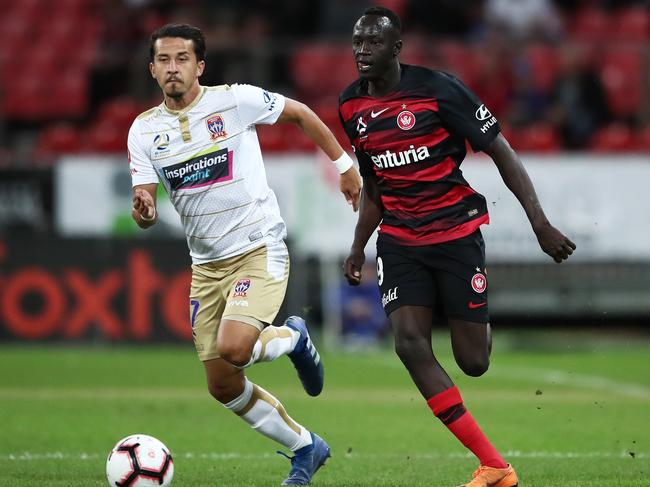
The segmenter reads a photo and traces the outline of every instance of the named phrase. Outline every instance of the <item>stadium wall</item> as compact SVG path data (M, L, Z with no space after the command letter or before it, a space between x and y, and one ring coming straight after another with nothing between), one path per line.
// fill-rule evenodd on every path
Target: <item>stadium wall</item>
M190 337L187 300L190 261L178 219L168 200L161 193L160 224L146 232L138 230L130 220L130 178L124 164L109 158L77 158L64 160L52 170L26 172L4 171L0 176L2 238L0 242L0 341L187 341ZM549 218L578 244L578 251L567 264L556 265L541 253L520 207L501 182L496 168L485 159L472 158L462 166L469 182L487 197L493 224L483 228L488 250L490 310L494 322L507 321L522 326L534 320L549 323L583 320L614 322L624 320L650 326L650 217L641 205L650 166L639 157L529 156L524 157ZM350 242L356 218L338 192L337 177L328 162L309 154L267 158L268 179L278 198L289 229L293 268L286 303L278 318L290 313L306 313L314 323L326 323L330 330L344 329L340 298L347 292L339 271ZM378 301L371 297L367 302L377 316ZM373 243L368 245L368 261L372 263Z

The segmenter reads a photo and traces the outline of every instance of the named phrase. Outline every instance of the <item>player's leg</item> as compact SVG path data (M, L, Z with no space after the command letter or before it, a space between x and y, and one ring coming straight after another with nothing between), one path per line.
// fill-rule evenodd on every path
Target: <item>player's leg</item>
M434 259L437 268L435 274L439 297L445 314L449 319L453 352L459 366L467 375L480 376L488 369L491 345L491 339L487 306L487 282L484 270L484 255L481 234L477 234L469 237L437 246L433 251L437 254ZM464 404L458 388L454 386L428 399L428 403L434 413L459 440L467 448L476 456L480 463L480 467L475 473L475 478L466 486L477 487L513 487L517 485L517 477L511 466L507 464L499 453L482 431L473 417Z
M284 243L264 247L255 257L255 269L238 280L226 306L226 317L241 321L246 319L241 314L258 316L265 325L272 322L284 298L289 272L289 256ZM255 363L272 361L283 355L287 355L292 361L305 390L310 396L316 396L321 393L324 383L324 371L320 356L312 341L305 322L301 317L291 316L285 320L282 326L265 326L252 348L249 360L241 366L249 366ZM246 310L241 305L241 297L246 297ZM255 309L250 308L251 304Z
M453 386L453 382L436 359L432 350L431 337L433 318L433 311L431 307L406 305L398 308L389 314L389 319L395 338L395 351L409 373L416 386L425 399L441 392Z
M475 322L450 317L449 321L451 336L451 342L455 360L463 372L470 376L477 377L482 375L488 370L490 362L491 344L491 332L489 323Z
M299 450L312 444L312 439L309 431L291 418L278 399L246 378L243 370L229 363L221 357L203 362L209 391L214 398L249 424L252 428L293 451Z
M313 475L329 456L329 447L322 439L299 424L288 415L282 403L269 392L245 378L242 368L258 361L275 359L283 354L290 354L303 344L301 332L292 328L289 323L279 327L268 326L275 318L284 298L288 277L289 264L286 248L283 243L280 247L263 247L248 254L245 260L238 262L231 270L227 279L231 281L227 290L224 309L217 335L216 348L221 359L226 360L205 362L211 391L229 393L215 397L259 432L293 451L292 467L284 485L307 485Z

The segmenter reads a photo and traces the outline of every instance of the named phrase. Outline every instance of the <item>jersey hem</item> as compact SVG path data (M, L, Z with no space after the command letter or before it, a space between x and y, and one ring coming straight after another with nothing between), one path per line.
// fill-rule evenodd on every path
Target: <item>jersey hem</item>
M382 237L391 241L399 245L414 247L419 246L424 246L438 244L457 240L470 235L480 228L481 224L489 224L489 215L487 214L480 218L466 223L473 223L475 224L465 226L462 230L452 235L441 235L418 239L417 241L405 241L380 228L378 232L380 238Z

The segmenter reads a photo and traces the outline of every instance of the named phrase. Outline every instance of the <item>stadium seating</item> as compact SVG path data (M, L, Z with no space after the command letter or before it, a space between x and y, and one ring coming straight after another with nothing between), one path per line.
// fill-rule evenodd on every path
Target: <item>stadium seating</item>
M78 153L81 147L81 139L78 128L69 123L59 123L47 127L41 132L36 142L36 146L34 154L34 159L42 163L47 163L52 162L54 158L65 154Z
M299 48L292 56L290 68L293 81L301 99L312 97L316 93L323 95L337 95L348 85L357 78L357 72L349 44L329 43L317 43L309 44Z
M607 95L610 110L616 116L624 118L634 118L638 110L641 97L641 63L641 53L637 48L631 47L629 48L610 48L603 53L600 68L600 73Z
M522 69L525 76L516 80L534 88L540 119L534 126L512 130L511 138L518 149L545 152L563 149L556 128L544 121L545 103L549 103L558 73L562 53L569 43L577 43L594 62L614 121L624 123L627 129L615 124L598 132L587 146L596 151L648 149L649 129L635 128L648 122L646 95L650 62L650 10L640 2L632 6L600 8L603 2L581 2L581 7L565 19L566 37L561 44L540 40L527 44L492 43L492 39L466 41L459 38L434 38L423 32L406 30L401 62L425 65L449 71L457 75L481 97L506 124L513 113L513 94L519 85L498 77ZM94 64L103 62L96 56L104 44L111 41L101 9L112 9L112 0L57 0L55 8L43 8L42 0L0 0L0 71L12 75L0 77L0 108L6 133L17 127L46 128L38 137L36 152L90 150L102 152L124 152L123 137L135 116L149 106L121 95L100 106L91 106L89 97L96 92L91 77ZM278 83L285 93L310 105L332 130L341 144L347 148L348 141L338 119L338 95L357 75L348 37L325 38L299 39L286 51L288 71ZM265 149L273 151L312 151L314 145L298 129L260 130L260 138ZM153 5L141 4L136 15L125 17L124 37L119 40L128 48L131 35L138 35L159 25L169 15ZM404 23L408 25L409 0L391 0L387 5L406 16ZM180 3L190 10L201 4L199 0L188 0ZM88 127L79 133L61 120Z
M591 149L597 152L630 152L635 150L637 145L635 139L634 134L630 128L620 123L615 123L601 129L592 137L591 145Z
M518 151L537 152L545 153L558 151L561 145L559 137L555 129L551 124L545 123L538 123L515 131L513 137L513 144Z
M643 42L650 39L650 12L647 7L639 6L637 7L630 7L622 10L615 15L611 36L612 38L620 41Z
M605 11L596 7L585 7L577 12L574 18L569 22L570 34L574 40L590 42L600 42L609 38L610 33L610 23L608 15Z

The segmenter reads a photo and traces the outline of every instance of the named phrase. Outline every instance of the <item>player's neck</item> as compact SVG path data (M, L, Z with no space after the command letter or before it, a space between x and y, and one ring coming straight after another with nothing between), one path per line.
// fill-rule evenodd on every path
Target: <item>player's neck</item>
M396 62L396 65L385 73L382 77L368 82L368 94L373 97L383 97L392 91L400 83L402 69L400 64Z
M165 105L169 110L174 111L179 111L184 109L193 103L196 99L201 93L201 86L197 81L189 90L180 97L176 98L165 95L164 101Z

